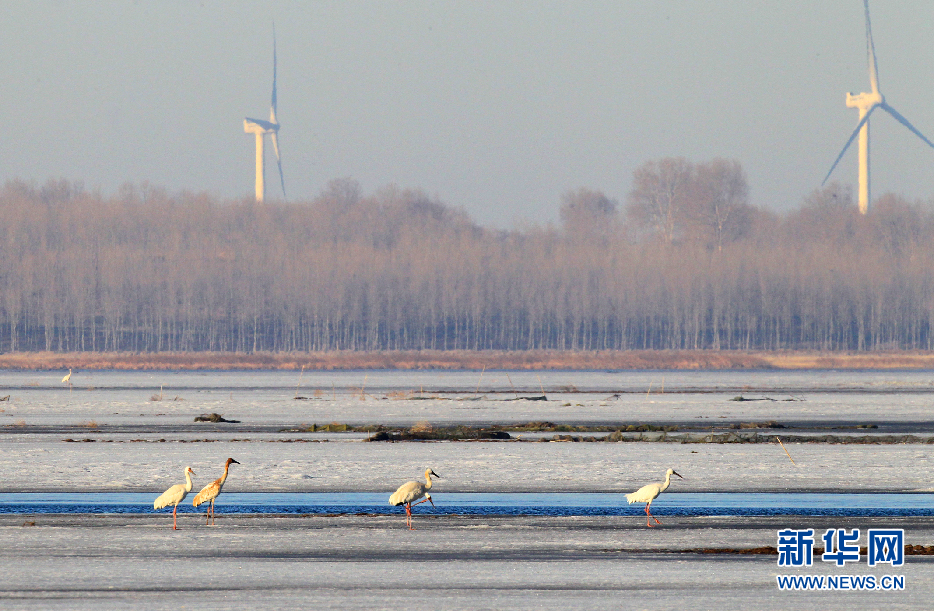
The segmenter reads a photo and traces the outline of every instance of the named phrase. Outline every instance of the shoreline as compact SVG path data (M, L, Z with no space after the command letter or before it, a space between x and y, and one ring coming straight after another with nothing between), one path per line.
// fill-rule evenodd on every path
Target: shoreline
M350 370L496 370L535 371L561 370L574 371L597 370L804 370L934 369L934 352L925 351L857 352L785 351L639 350L632 351L423 351L272 353L199 352L195 353L29 352L0 354L0 370L40 371L68 369L146 371L185 370L298 370L321 371Z

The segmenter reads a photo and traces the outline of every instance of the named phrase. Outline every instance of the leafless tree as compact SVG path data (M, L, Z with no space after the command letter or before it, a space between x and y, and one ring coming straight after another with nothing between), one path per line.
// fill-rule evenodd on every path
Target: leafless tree
M683 158L665 158L658 161L648 161L634 171L633 188L629 195L627 214L640 227L652 229L665 244L672 244L686 217L689 203L689 192L694 176L694 166Z
M711 162L699 164L696 169L694 196L689 204L690 210L689 215L708 242L717 252L722 252L724 241L736 241L746 232L750 224L751 210L748 204L748 186L745 174L739 162L733 160L715 159Z
M798 209L779 214L748 206L744 176L737 162L717 160L695 166L675 158L640 166L626 210L633 232L606 195L583 188L563 196L560 228L532 224L510 232L479 227L464 213L419 190L386 187L366 196L352 179L334 181L313 201L257 205L251 199L222 201L204 193L173 193L148 185L127 185L108 198L77 183L55 181L39 186L12 180L0 189L0 350L242 351L442 349L579 349L681 348L874 350L883 348L934 349L934 209L887 193L874 202L868 217L857 214L849 191L836 184L810 194Z
M559 213L564 228L567 235L582 240L598 238L604 239L616 233L619 229L618 204L599 191L594 191L581 186L576 190L565 193L562 197Z

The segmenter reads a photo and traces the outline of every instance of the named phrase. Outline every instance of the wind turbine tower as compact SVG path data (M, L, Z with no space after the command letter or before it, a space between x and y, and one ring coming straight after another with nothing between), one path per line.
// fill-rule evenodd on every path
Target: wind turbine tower
M879 89L877 65L871 31L868 0L864 0L869 78L872 91L856 94L846 93L846 107L859 109L858 124L827 174L822 184L824 185L854 139L859 135L858 156L858 204L860 213L867 214L870 198L869 129L869 117L874 110L881 107L930 146L934 149L934 144L929 140L904 117L893 108L887 104Z
M265 189L264 137L269 133L273 146L277 161L283 198L286 197L278 139L278 131L280 127L276 117L277 105L276 78L276 70L277 66L275 37L274 33L273 80L270 115L269 121L246 117L244 121L244 132L255 134L256 148L256 163L255 194L257 203L264 201Z

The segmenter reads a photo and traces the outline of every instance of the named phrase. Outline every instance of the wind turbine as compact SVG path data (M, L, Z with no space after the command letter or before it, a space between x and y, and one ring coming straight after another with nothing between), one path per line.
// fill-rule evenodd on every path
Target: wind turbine
M859 135L858 163L858 179L859 183L858 204L860 213L867 214L870 197L869 142L869 118L874 110L881 107L930 146L934 149L934 144L917 129L903 116L886 103L885 99L879 90L877 64L871 32L868 0L864 0L867 42L868 66L871 91L857 94L846 93L846 107L857 108L859 112L859 122L830 169L822 184L826 183L835 168L854 139Z
M270 135L276 156L283 195L286 198L282 167L277 135L280 127L276 117L277 104L276 81L276 55L275 32L274 34L274 51L273 80L270 115L269 121L246 117L244 121L244 132L255 134L256 144L256 181L255 194L257 202L263 202L265 194L265 187L264 138L266 134Z

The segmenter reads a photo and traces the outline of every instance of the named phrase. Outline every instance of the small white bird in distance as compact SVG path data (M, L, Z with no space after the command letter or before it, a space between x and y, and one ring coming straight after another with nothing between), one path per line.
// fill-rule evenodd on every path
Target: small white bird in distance
M662 523L650 513L650 506L653 500L669 487L671 474L683 479L681 475L670 468L666 472L665 482L660 483L655 483L646 485L634 492L626 495L627 500L629 504L640 502L646 503L645 511L647 515L647 527L653 527L649 519L654 519L657 525Z

